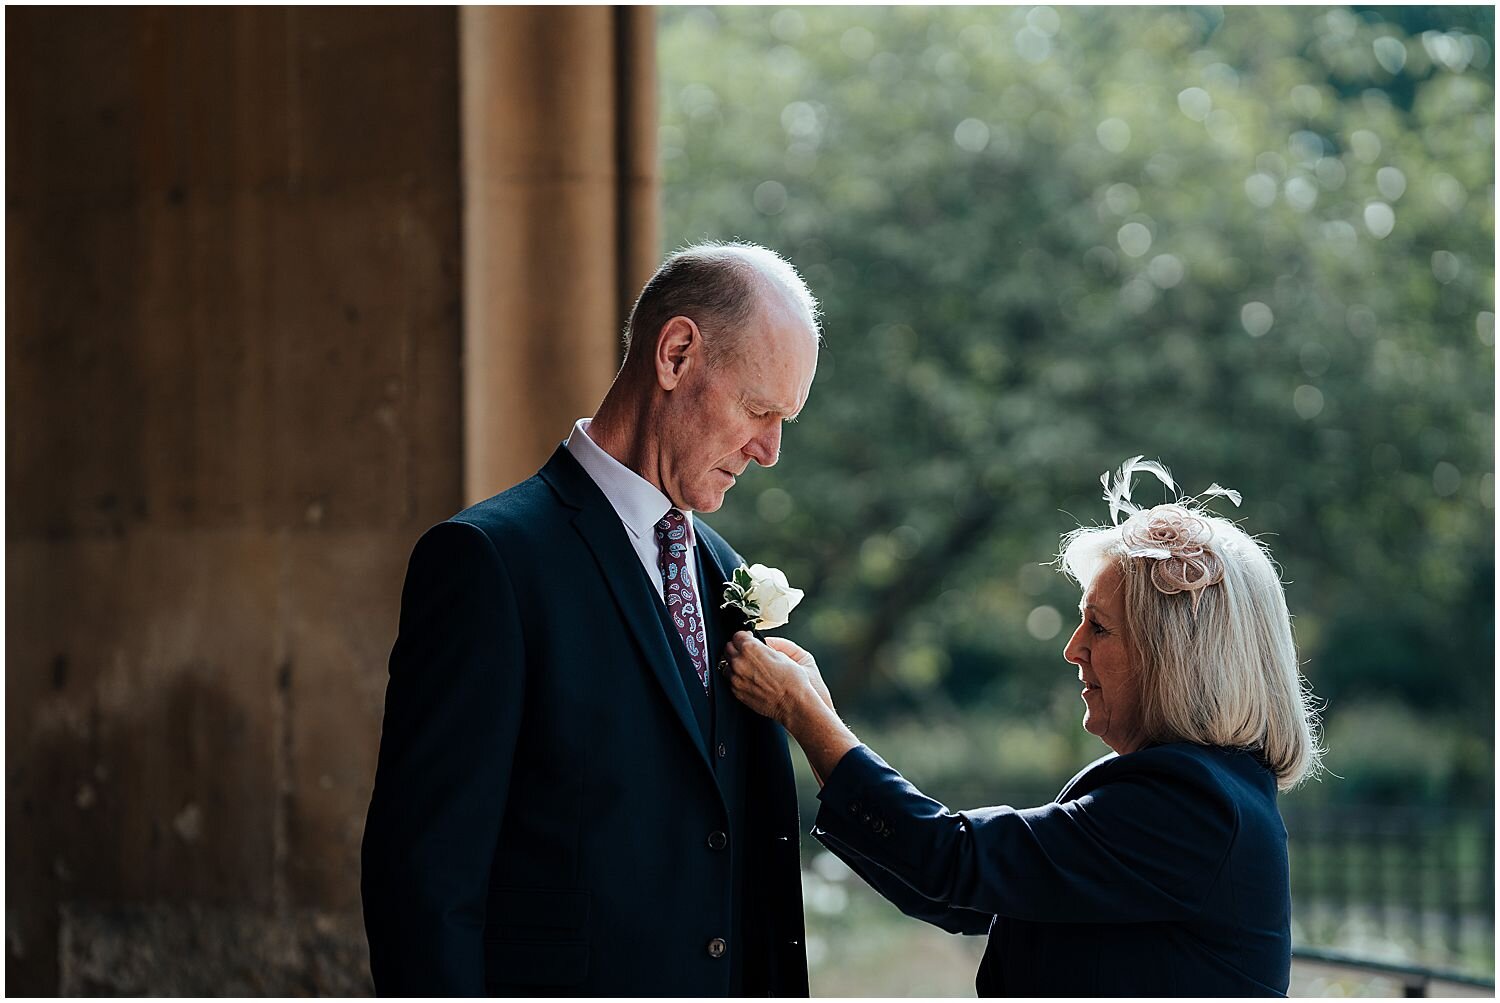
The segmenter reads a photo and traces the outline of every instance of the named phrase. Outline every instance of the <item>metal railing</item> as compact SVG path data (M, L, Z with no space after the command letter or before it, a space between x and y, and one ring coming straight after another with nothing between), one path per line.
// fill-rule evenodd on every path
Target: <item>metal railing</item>
M1289 835L1294 932L1300 947L1293 957L1399 980L1408 995L1424 995L1430 983L1493 989L1495 892L1494 811L1374 806L1286 805L1282 808Z
M1401 983L1404 997L1415 998L1426 997L1434 986L1458 986L1495 992L1494 979L1414 965L1376 961L1337 951L1298 947L1293 950L1293 963L1309 962L1364 974L1386 976Z

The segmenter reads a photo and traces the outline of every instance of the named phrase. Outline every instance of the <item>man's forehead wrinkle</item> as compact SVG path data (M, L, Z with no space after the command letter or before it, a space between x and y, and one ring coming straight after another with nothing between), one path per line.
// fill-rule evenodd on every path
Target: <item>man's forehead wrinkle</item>
M789 405L776 402L769 399L752 395L747 398L747 403L759 409L776 412L782 414L792 414L801 410L795 404Z
M758 410L776 413L790 419L795 418L805 406L805 396L801 402L785 403L778 402L766 396L759 395L753 392L748 392L741 396L746 405Z

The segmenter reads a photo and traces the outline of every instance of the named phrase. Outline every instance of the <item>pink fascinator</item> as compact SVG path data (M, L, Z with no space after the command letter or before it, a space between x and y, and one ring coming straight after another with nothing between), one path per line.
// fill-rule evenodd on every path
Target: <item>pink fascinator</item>
M1225 497L1238 507L1242 499L1239 492L1213 484L1199 496L1142 509L1131 501L1132 479L1137 470L1150 473L1174 493L1179 491L1166 467L1137 455L1126 461L1113 476L1108 472L1100 476L1113 523L1120 531L1128 556L1152 559L1151 582L1158 591L1169 595L1187 592L1191 595L1192 613L1196 614L1203 590L1223 580L1224 564L1212 546L1213 528L1196 510L1202 498Z

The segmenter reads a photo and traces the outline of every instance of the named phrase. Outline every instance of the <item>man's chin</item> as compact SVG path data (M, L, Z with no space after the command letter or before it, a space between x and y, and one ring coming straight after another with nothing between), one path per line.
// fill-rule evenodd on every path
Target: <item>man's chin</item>
M711 513L716 511L722 507L726 494L722 492L704 499L702 504L695 505L694 511L700 513Z
M724 503L728 488L706 487L700 492L686 500L692 505L692 511L700 513L711 513L720 509Z

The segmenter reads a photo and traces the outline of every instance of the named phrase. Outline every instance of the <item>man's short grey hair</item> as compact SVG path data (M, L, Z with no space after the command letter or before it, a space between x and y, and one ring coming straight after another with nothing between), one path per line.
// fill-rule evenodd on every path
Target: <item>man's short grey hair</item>
M1125 625L1139 679L1142 726L1148 740L1252 750L1265 761L1283 792L1320 771L1323 752L1315 700L1299 671L1289 615L1279 574L1265 545L1228 520L1199 509L1193 513L1212 528L1212 549L1224 567L1223 581L1204 588L1195 614L1189 593L1163 594L1152 582L1153 557L1130 557L1119 526L1081 528L1063 537L1061 568L1085 590L1111 564L1122 572Z
M694 320L703 336L705 353L710 369L733 357L739 346L739 335L768 297L778 292L803 313L810 330L818 336L819 304L795 268L781 255L757 244L737 242L703 242L681 248L669 256L647 283L632 309L624 337L627 358L638 341L640 351L650 351L663 325L676 315Z

